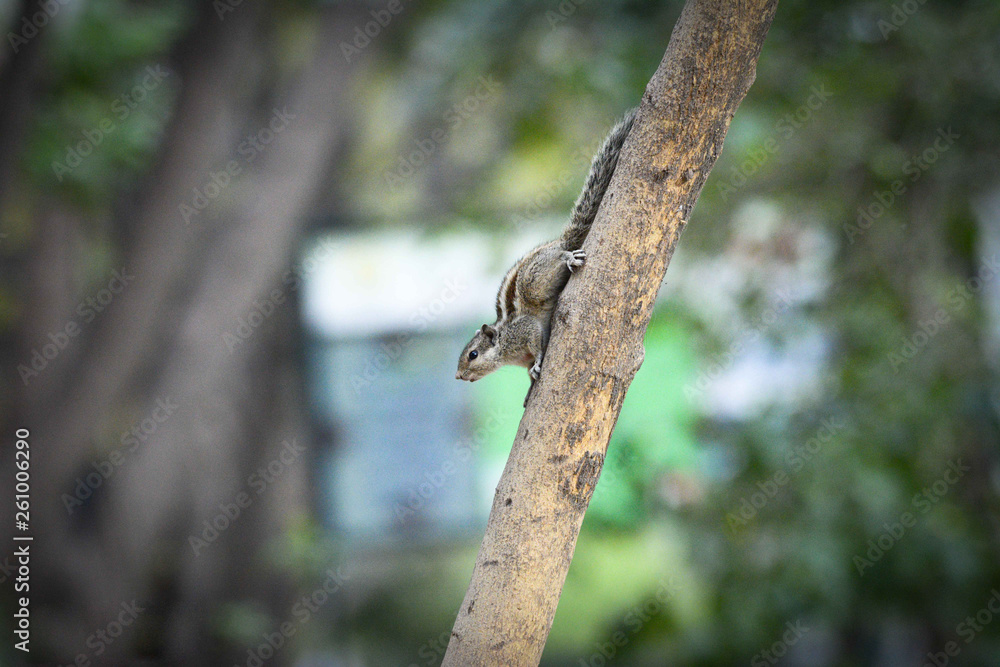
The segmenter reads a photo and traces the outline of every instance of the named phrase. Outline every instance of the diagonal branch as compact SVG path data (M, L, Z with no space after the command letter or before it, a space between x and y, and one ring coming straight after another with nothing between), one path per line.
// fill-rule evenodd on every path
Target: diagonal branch
M453 629L443 665L537 665L549 631L583 518L602 468L609 439L629 385L643 358L643 339L659 287L676 244L705 181L720 152L730 121L753 81L760 50L776 10L777 0L689 0L675 27L664 58L647 87L638 116L586 244L587 265L566 287L553 318L552 338L545 355L545 367L519 427L506 468L498 486L485 535L468 589Z

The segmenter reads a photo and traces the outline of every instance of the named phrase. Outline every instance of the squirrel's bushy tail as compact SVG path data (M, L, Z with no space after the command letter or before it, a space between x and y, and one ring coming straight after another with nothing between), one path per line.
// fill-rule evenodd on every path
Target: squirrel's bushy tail
M583 190L574 206L571 219L563 233L561 241L563 248L573 251L581 248L588 234L616 167L622 146L632 127L638 108L633 108L612 129L594 158Z

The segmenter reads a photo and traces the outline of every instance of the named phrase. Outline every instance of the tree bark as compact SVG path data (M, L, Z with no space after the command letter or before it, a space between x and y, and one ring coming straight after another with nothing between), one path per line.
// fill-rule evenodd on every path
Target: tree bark
M720 152L730 121L753 81L760 50L776 10L777 0L689 0L679 19L662 62L646 88L638 116L586 244L587 265L571 279L558 303L542 372L520 424L506 468L498 485L485 535L468 590L457 616L443 665L537 665L547 638L585 512L602 468L609 439L629 385L643 358L643 339L670 257L705 181Z

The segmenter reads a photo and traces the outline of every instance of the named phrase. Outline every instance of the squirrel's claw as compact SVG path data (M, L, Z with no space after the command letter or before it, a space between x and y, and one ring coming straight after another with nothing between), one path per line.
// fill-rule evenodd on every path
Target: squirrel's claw
M571 273L577 268L584 265L586 257L586 254L584 250L580 249L566 253L566 263L567 267Z
M569 253L566 262L568 268L571 273L577 268L584 265L586 257L586 251L580 250Z
M534 365L529 369L529 375L533 381L537 381L540 376L540 363L536 361Z

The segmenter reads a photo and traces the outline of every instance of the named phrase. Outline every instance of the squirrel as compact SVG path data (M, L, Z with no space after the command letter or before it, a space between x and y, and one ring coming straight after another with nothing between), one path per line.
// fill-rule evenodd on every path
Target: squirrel
M616 167L623 144L633 125L638 109L632 109L612 129L592 162L583 191L575 203L571 218L560 238L540 245L527 253L508 270L500 285L496 299L496 321L491 325L484 323L465 347L459 358L456 379L473 382L505 365L517 365L527 368L531 383L524 402L525 407L540 371L551 328L551 317L558 299L574 270L584 265L587 256L582 248Z

